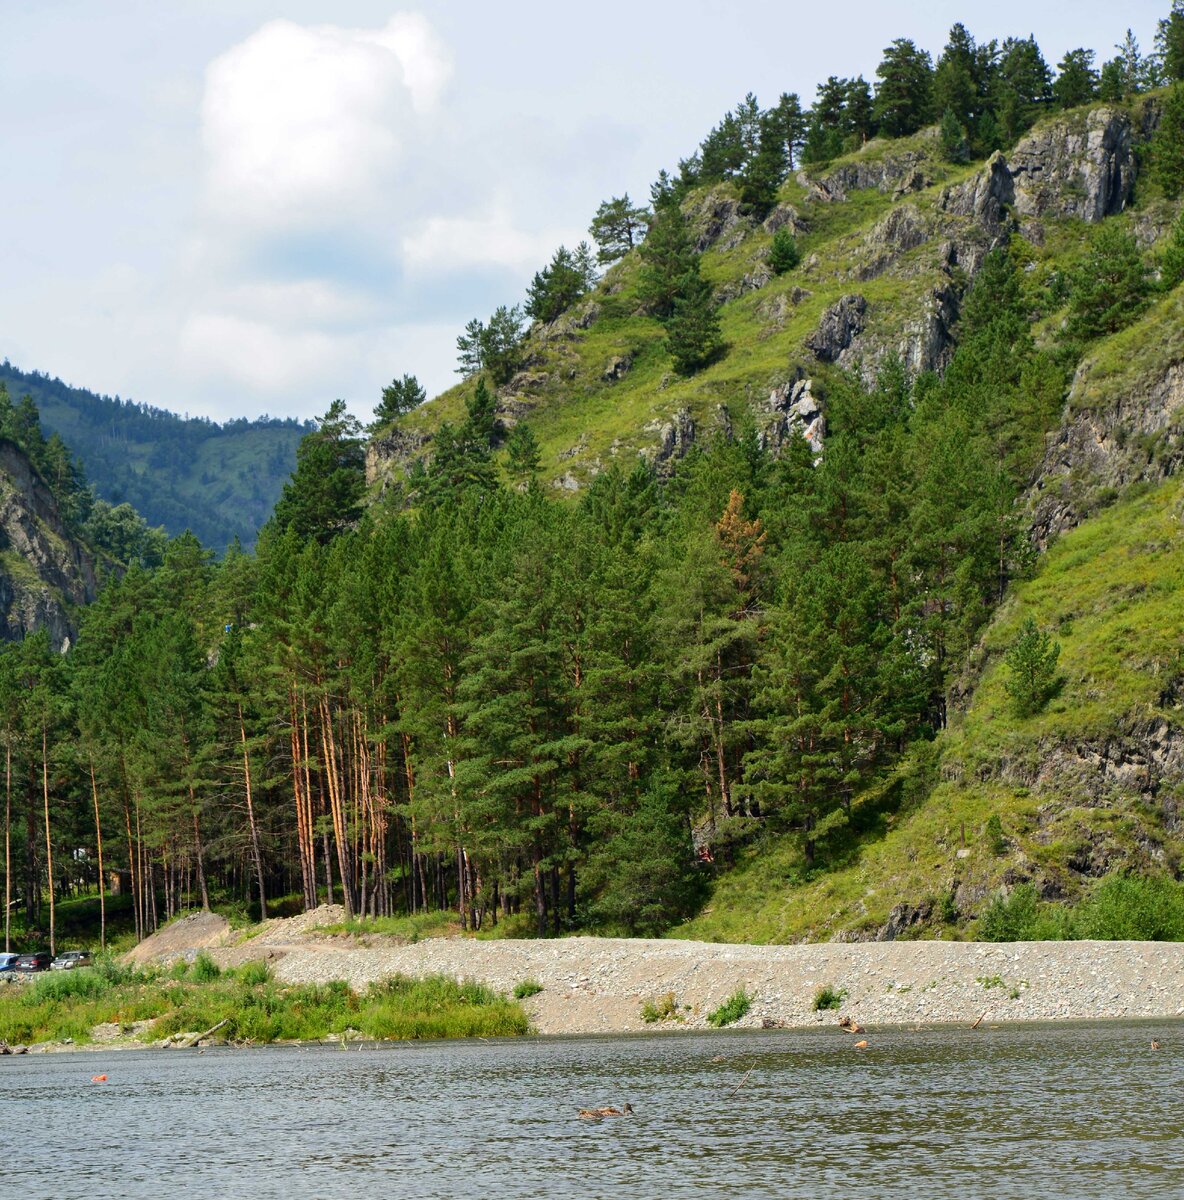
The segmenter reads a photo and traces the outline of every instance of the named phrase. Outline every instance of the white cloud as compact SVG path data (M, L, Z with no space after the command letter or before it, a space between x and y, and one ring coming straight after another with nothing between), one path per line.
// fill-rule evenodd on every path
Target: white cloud
M499 206L487 215L453 217L433 216L424 221L416 232L402 239L404 260L408 270L418 274L434 272L494 267L520 273L537 268L547 261L557 246L564 242L573 247L584 235L578 232L557 232L553 230L529 233L517 228L507 208Z
M377 212L397 181L396 171L425 114L432 111L451 72L450 57L421 15L400 13L377 31L332 26L301 26L287 20L273 20L217 58L207 68L201 114L203 142L208 162L205 199L212 214L226 223L274 229L278 225L300 228L346 223Z

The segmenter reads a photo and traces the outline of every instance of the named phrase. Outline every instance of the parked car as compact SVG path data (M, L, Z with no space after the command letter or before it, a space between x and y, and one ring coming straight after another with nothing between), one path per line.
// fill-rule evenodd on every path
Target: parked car
M20 955L14 952L0 952L0 973L10 973L14 970L15 964Z
M93 960L90 952L86 950L71 950L64 952L52 960L51 969L56 970L67 970L91 965Z
M18 957L14 965L14 970L21 972L38 972L48 970L51 965L51 955L47 952L36 952L28 954L23 954Z

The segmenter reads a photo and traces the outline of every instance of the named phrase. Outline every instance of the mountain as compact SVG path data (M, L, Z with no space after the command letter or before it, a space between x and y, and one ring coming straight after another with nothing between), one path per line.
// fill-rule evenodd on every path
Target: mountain
M205 544L221 552L236 536L244 546L253 545L258 528L266 521L294 465L296 445L311 426L293 419L239 419L219 424L203 418L183 417L151 406L92 393L36 371L26 373L5 361L0 367L0 379L14 399L31 394L47 432L57 433L83 464L87 477L100 497L114 504L128 502L153 526L162 526L174 537L188 528Z
M676 371L663 323L646 308L643 252L634 248L560 318L531 326L520 347L516 372L497 389L495 447L525 421L538 441L541 481L555 495L581 496L617 462L627 469L640 458L677 481L684 456L748 436L775 450L802 436L825 462L837 405L853 379L872 389L884 368L901 363L913 379L943 374L955 358L971 291L993 248L1008 244L1020 267L1028 331L1048 367L1047 388L1032 377L1021 385L1020 428L998 434L1000 448L1022 483L1019 511L1033 554L950 680L936 740L918 743L889 770L864 778L823 870L802 859L802 839L744 821L702 914L674 931L682 937L764 941L915 936L1000 929L1013 895L1063 932L1066 913L1095 895L1099 879L1121 875L1178 877L1184 866L1184 834L1178 811L1184 791L1184 489L1172 477L1184 461L1184 300L1179 287L1135 304L1116 324L1074 338L1075 304L1103 239L1120 239L1155 274L1182 227L1181 208L1149 178L1164 96L1156 92L1122 103L1095 104L1043 119L1007 150L963 166L948 161L937 128L895 140L873 140L853 154L792 174L764 219L754 218L731 181L688 190L679 203L717 307L726 350L689 377ZM368 470L376 489L415 488L431 465L439 433L471 419L475 380L467 380L385 428L369 447ZM1056 693L1039 714L1018 716L1007 692L1008 655L1030 617L1060 650ZM801 263L778 276L769 264L777 230L793 230Z

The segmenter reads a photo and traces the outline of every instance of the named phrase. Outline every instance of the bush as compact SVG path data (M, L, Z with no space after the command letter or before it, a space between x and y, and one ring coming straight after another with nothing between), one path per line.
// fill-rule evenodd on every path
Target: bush
M1154 940L1175 941L1184 940L1184 886L1169 880L1122 876L1115 876L1102 879L1088 900L1074 913L1073 936L1084 939L1111 940Z
M250 987L260 985L270 981L272 977L270 969L266 962L255 960L244 964L235 972L235 976L243 986Z
M733 1023L747 1014L751 1007L752 999L742 987L735 992L718 1008L708 1015L707 1019L710 1024L716 1027L722 1027Z
M838 1010L848 993L846 988L836 988L829 983L819 988L815 995L813 1002L813 1010L818 1011Z
M643 1003L640 1014L643 1021L649 1024L672 1019L681 1020L674 994L670 992L659 997L656 1001Z
M543 990L543 986L538 981L531 979L520 981L513 989L513 995L515 999L521 1000L537 994Z
M988 819L984 828L984 835L987 846L991 853L997 857L1003 855L1007 849L1007 843L1003 833L1001 821L998 814L992 814Z
M1036 940L1035 933L1039 917L1040 903L1036 889L1031 883L1017 885L1008 895L996 895L979 919L979 938L984 941L1005 942Z
M202 951L198 953L190 971L191 978L197 982L211 982L221 976L221 969L206 952Z

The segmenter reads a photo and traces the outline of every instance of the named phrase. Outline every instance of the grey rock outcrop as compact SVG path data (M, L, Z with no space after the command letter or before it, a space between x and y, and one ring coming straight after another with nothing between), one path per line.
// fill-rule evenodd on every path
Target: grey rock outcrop
M809 188L817 198L832 201L843 201L851 191L875 188L882 192L903 194L928 185L924 169L929 157L923 150L910 149L895 152L889 151L878 157L844 164L815 179L804 171L799 171L797 177L799 183ZM930 137L936 150L936 134L929 133Z
M1012 174L1002 153L996 151L987 162L983 170L967 181L944 189L938 199L938 210L957 216L973 218L975 222L992 232L1001 232L1009 224L1007 211L1015 202L1015 186Z
M800 375L773 389L764 404L771 418L761 434L761 444L776 454L794 437L803 437L809 445L816 459L822 455L826 431L826 420L822 407L812 392L812 380Z
M648 455L660 476L669 475L677 461L686 455L695 441L696 425L690 410L684 407L677 410L670 421L647 426L647 430L657 433L657 443Z
M816 330L806 337L805 345L821 362L835 362L863 329L868 306L865 298L859 294L850 294L842 297L824 313Z
M5 439L0 439L0 548L14 557L7 562L0 560L0 639L16 640L33 631L45 629L53 646L60 649L76 636L71 608L92 601L98 593L94 559L70 532L61 517L53 494L21 449Z
M740 203L726 184L711 189L700 198L684 206L684 212L691 229L695 250L700 253L718 244L721 249L731 249L753 230L753 222L742 214Z
M602 373L602 379L607 382L616 382L625 376L632 366L633 357L630 353L623 355L614 355L609 361Z
M366 478L368 486L384 486L393 469L407 469L414 458L418 457L429 442L428 435L396 426L370 441L366 451Z
M1029 496L1033 535L1038 545L1043 546L1060 533L1078 524L1104 501L1135 482L1158 482L1184 465L1184 362L1175 362L1154 379L1131 385L1120 397L1101 406L1079 408L1073 403L1088 381L1092 361L1087 359L1078 369L1062 423L1048 441L1038 476Z
M1022 217L1075 218L1092 223L1123 210L1132 197L1136 173L1131 119L1125 112L1109 107L1098 107L1083 115L1072 115L1043 125L1027 134L1012 150L1008 163L1014 183L1014 207Z

